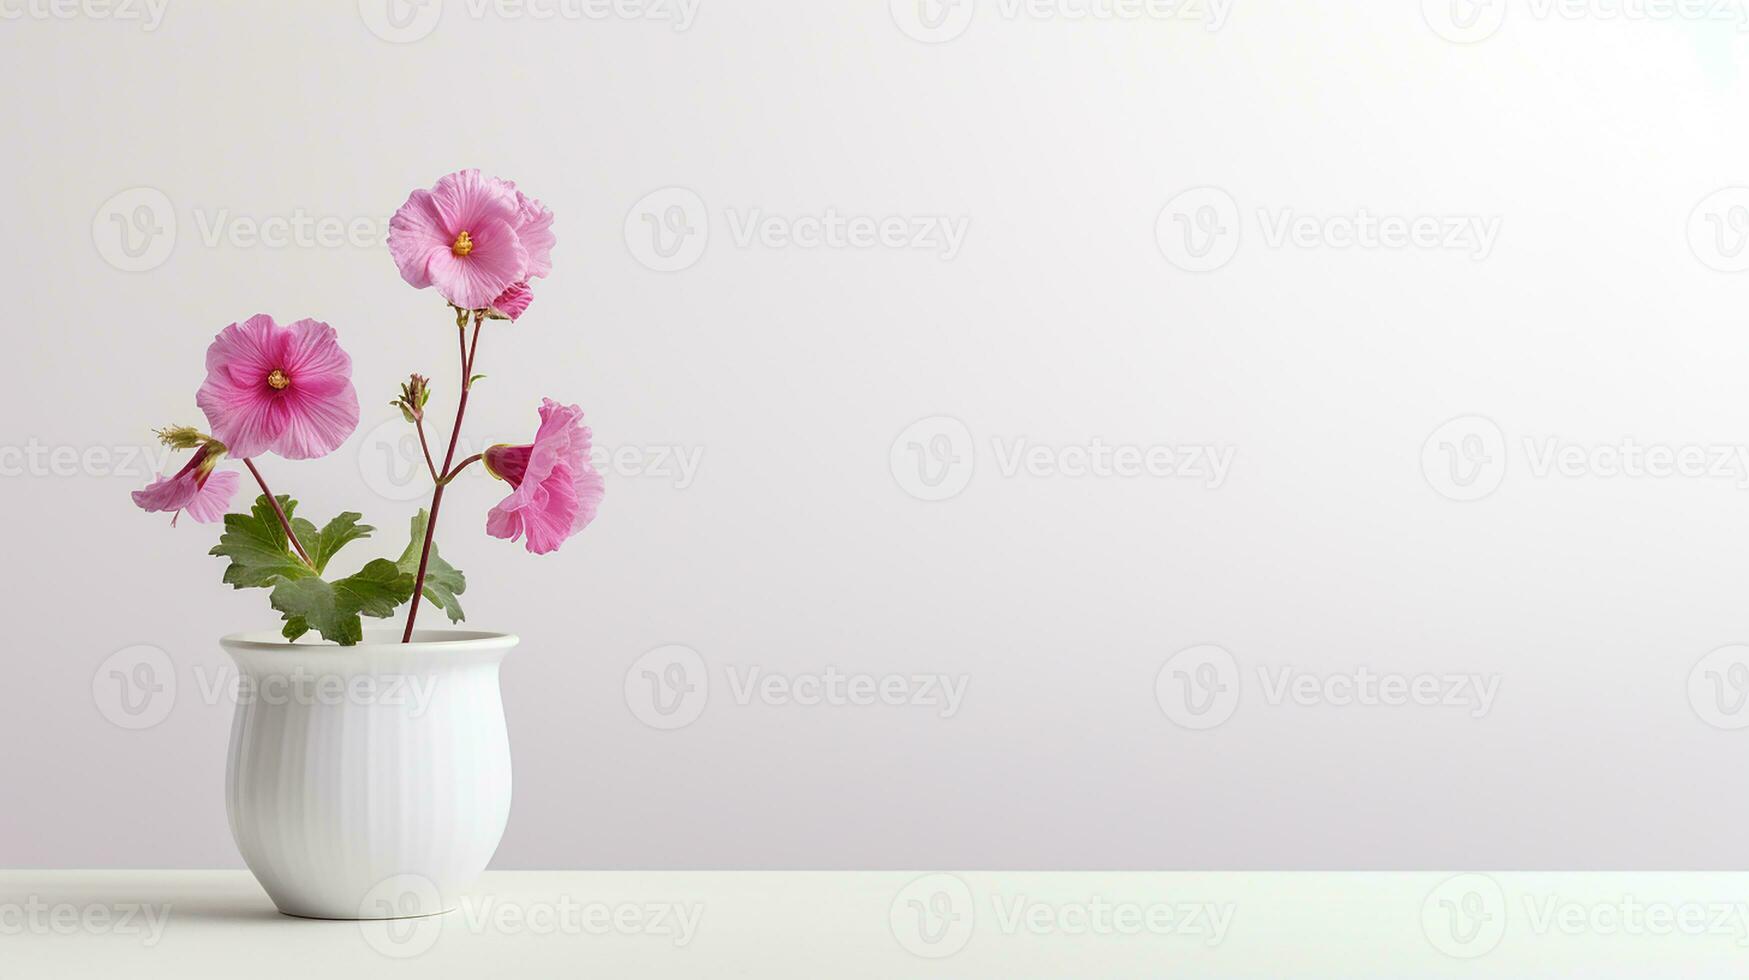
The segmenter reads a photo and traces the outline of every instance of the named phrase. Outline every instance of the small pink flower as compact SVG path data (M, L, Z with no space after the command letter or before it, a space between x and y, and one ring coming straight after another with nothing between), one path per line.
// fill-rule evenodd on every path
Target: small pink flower
M215 466L225 450L209 442L199 447L190 461L173 477L160 477L147 487L132 494L133 502L147 512L175 511L179 515L184 509L198 523L212 523L223 518L239 486L239 475L233 471L214 471Z
M511 182L483 176L477 169L467 169L441 177L431 190L415 190L391 219L388 240L391 254L405 281L417 288L433 286L453 305L468 310L489 309L494 299L518 282L551 273L550 253L555 240L550 230L553 214L536 200L518 192Z
M485 452L484 461L489 473L510 483L514 491L488 512L487 533L513 542L526 535L526 550L536 554L549 553L593 521L604 492L603 479L590 462L591 431L581 423L583 412L578 406L563 406L545 398L539 410L541 421L532 445L494 445Z
M523 281L512 285L493 301L489 309L491 315L514 322L524 313L532 301L532 290L527 282Z
M307 318L281 328L266 314L258 314L240 325L232 323L219 334L206 353L208 376L195 397L213 432L233 456L246 459L270 450L292 460L323 456L340 445L359 424L359 404L351 379L351 362L329 325Z

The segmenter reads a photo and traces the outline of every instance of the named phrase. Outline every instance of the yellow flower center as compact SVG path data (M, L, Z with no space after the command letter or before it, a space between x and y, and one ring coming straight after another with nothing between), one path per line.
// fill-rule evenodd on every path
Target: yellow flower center
M458 257L467 257L473 249L473 244L469 231L462 231L458 236L452 246L452 254Z
M267 378L268 385L275 390L282 390L288 387L291 383L290 378L280 369L274 369Z

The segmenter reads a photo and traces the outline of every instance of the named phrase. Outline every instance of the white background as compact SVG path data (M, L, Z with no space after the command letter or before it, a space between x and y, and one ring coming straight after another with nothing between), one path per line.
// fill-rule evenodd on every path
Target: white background
M1694 19L1691 9L1479 4L1468 30L1441 4L1246 2L1213 11L1132 5L949 5L897 3L703 0L683 26L675 8L404 6L394 22L380 3L171 2L162 9L0 0L0 56L14 82L3 103L5 374L0 400L7 676L0 688L0 866L237 866L223 808L228 666L218 635L277 625L263 594L222 587L212 528L139 513L126 498L150 474L88 453L150 446L150 427L193 421L204 347L222 326L257 312L330 321L353 356L366 419L347 446L314 464L265 459L268 476L316 519L354 508L382 530L341 561L399 553L412 511L387 403L409 370L435 377L440 420L454 395L453 327L437 296L401 284L377 232L410 190L465 165L514 179L557 212L555 270L522 322L489 330L466 434L475 446L527 438L541 395L583 404L600 444L648 459L676 446L699 467L611 465L601 519L558 554L539 559L482 533L498 485L467 478L444 509L440 546L469 576L469 624L522 635L503 672L518 784L498 867L925 868L1714 868L1745 864L1744 681L1749 625L1745 311L1749 186L1742 20ZM1224 479L1055 473L1003 466L1015 439L1048 446L1210 447L1233 456ZM958 706L796 703L736 691L750 668L794 682L824 675L945 675L966 687ZM753 213L806 236L809 216L968 222L960 248L818 247L737 233ZM1490 248L1332 246L1343 228L1278 241L1275 221L1360 216L1499 224ZM1284 668L1342 699L1343 678L1481 676L1493 701L1389 705L1274 692ZM1610 462L1626 444L1700 451L1710 465L1660 476ZM296 217L377 228L359 241L251 239ZM698 691L677 716L656 713L643 673L675 663ZM1210 713L1186 713L1181 669L1225 683ZM693 229L670 261L655 252L645 215ZM159 686L143 715L128 715L115 673ZM1576 447L1570 466L1542 467L1547 447Z

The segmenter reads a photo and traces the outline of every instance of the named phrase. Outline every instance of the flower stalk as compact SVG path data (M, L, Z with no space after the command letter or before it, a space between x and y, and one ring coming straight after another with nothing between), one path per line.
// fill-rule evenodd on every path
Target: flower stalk
M481 328L486 315L484 310L472 311L458 308L456 318L461 361L461 382L452 434L445 454L441 477L434 472L434 489L412 593L403 632L402 643L411 643L421 601L442 500L449 482L460 469L451 470L458 444L474 374L473 370ZM470 311L473 318L472 339L468 338L466 327ZM423 442L423 430L421 425L421 438Z
M315 566L309 555L299 540L287 516L277 498L269 488L252 458L245 458L243 462L258 484L287 536L289 542L302 561L314 571Z

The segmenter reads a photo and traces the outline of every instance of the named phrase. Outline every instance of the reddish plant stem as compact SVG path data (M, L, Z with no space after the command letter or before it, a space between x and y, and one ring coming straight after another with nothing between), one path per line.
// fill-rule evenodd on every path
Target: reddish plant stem
M478 462L484 459L484 454L476 454L465 459L456 465L443 477L441 482L446 484L453 481L464 470L473 463Z
M262 475L251 458L244 458L244 463L257 482L286 534L290 544L307 566L314 570L315 566L299 540L277 498L268 487Z
M423 424L422 417L414 419L421 446L428 469L435 483L441 479L438 473L429 448Z
M456 452L471 385L473 364L484 314L477 311L474 315L474 327L471 344L465 331L465 319L458 314L458 336L461 347L461 386L451 438L444 458L443 471L448 474ZM421 598L440 508L448 480L437 477L412 595L403 634L402 643L411 643Z

